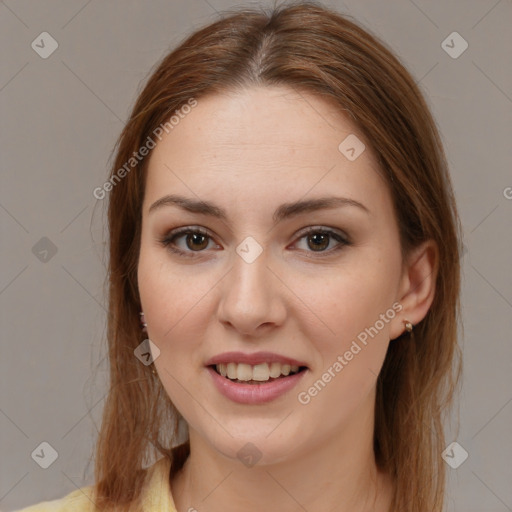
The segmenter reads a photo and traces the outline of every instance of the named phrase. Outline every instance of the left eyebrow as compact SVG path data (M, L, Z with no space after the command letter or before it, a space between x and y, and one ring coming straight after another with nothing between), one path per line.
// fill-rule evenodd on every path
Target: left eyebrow
M281 204L273 214L273 219L275 223L301 214L319 210L336 208L341 207L355 207L360 209L370 215L369 209L361 203L352 199L341 197L330 196ZM154 202L149 209L149 213L165 206L176 206L193 213L208 215L227 221L227 214L225 210L211 202L202 200L193 199L178 195L166 195Z
M370 214L369 209L361 203L355 200L343 197L329 196L330 197L325 197L293 202L291 203L285 203L278 207L273 216L273 219L275 223L279 222L284 219L301 214L324 209L329 209L341 207L356 207L364 211L365 213Z

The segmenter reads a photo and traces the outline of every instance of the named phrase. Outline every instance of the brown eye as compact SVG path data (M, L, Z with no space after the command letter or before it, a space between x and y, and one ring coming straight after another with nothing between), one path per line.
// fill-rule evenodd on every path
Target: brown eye
M197 228L192 229L191 227L179 229L168 234L167 236L160 240L160 243L170 251L183 256L194 256L194 253L199 253L208 247L209 242L212 241L210 236L207 232ZM183 238L184 244L180 241Z
M194 250L201 250L207 247L208 243L208 236L200 233L190 233L186 235L186 244L189 249Z
M170 233L159 242L170 251L179 255L191 257L205 251L208 247L209 242L214 242L209 233L197 228L186 227L174 231ZM310 227L302 235L299 239L300 241L305 240L306 249L302 248L303 251L317 253L318 256L327 256L351 244L347 236L343 232L339 233L331 229ZM180 242L181 238L186 243ZM334 242L333 247L330 247L332 242Z
M299 242L305 241L303 243L305 247L298 247L307 253L317 253L316 255L320 257L330 255L346 246L352 245L348 237L345 233L326 228L314 227L310 227L301 233L303 234L299 238Z
M329 243L329 235L322 233L316 233L308 236L308 246L314 250L323 250L328 247Z

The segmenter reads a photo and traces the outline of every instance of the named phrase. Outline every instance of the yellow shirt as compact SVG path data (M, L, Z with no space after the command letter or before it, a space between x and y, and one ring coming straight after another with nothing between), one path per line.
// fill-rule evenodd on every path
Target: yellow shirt
M143 499L143 512L177 512L171 493L169 480L170 468L170 458L164 457L148 468L142 493ZM99 512L90 498L92 494L93 486L88 486L76 490L64 497L56 500L42 502L17 511L15 512Z

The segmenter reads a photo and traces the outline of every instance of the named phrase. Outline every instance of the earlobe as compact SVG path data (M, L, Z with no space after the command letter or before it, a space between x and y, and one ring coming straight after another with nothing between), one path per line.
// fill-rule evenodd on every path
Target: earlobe
M437 276L439 252L436 244L433 240L429 240L412 250L405 261L400 284L398 300L402 307L400 314L393 320L390 331L390 338L395 339L406 331L404 322L409 322L414 326L421 322L426 315L433 301L435 293L435 285Z

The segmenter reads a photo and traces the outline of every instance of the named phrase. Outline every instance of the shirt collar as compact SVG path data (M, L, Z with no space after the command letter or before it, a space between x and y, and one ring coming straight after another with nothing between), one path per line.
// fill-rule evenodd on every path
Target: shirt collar
M147 469L147 473L142 494L143 512L177 512L175 504L171 493L170 480L170 470L171 462L168 457L163 457Z

